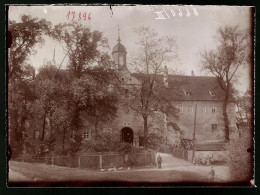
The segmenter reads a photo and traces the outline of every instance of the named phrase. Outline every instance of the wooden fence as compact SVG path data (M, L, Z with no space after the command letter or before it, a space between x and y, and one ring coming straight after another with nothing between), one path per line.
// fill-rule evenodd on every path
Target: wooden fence
M13 160L26 162L33 163L43 163L53 165L68 167L76 168L99 169L103 169L117 167L115 168L122 167L127 167L134 166L138 167L143 166L153 166L156 164L155 153L150 152L152 153L148 153L114 154L96 154L76 156L60 156L46 157L34 158L30 156L25 156L27 157L13 159Z

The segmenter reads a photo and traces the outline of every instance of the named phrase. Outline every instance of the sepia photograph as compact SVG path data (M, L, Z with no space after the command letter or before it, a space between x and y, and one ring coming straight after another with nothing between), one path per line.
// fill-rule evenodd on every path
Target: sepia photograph
M255 8L250 6L145 5L61 5L6 5L6 32L7 36L6 55L6 81L7 85L6 98L7 180L7 187L159 187L202 186L210 187L225 186L255 187L254 143L254 72Z

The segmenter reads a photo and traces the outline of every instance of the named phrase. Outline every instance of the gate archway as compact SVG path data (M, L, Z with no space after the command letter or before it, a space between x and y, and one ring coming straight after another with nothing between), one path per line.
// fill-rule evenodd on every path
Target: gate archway
M123 128L121 131L122 141L124 142L131 143L132 145L133 141L133 132L131 128L127 127Z

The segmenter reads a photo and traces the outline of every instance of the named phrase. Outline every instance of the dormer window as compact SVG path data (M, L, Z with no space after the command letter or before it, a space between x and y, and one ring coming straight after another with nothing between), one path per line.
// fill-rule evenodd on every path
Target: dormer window
M212 96L215 96L216 94L213 90L209 90L209 94Z
M188 90L184 89L183 90L185 95L190 95L190 92Z

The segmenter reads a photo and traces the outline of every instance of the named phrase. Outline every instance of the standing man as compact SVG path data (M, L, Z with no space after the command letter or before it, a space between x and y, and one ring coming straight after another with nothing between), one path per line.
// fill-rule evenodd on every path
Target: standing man
M160 153L157 158L158 169L159 168L161 168L162 159L160 155Z
M210 172L209 171L208 176L209 182L214 182L215 171L214 170L212 165Z

